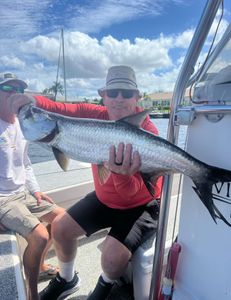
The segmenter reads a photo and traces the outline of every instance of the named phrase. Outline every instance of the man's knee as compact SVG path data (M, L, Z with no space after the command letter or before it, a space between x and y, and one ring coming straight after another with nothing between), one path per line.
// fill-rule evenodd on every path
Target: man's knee
M60 236L63 236L64 239L66 235L66 230L65 225L63 221L63 216L59 215L58 216L57 215L51 224L51 234L53 239L58 240L60 239Z
M51 225L51 230L52 236L57 242L65 240L70 240L75 239L84 234L84 232L80 226L65 212L65 213L58 215L54 220Z
M46 246L48 242L49 238L49 234L46 228L43 224L40 223L40 224L35 227L31 232L27 238L27 241L29 245L34 247L36 249L40 251L40 249L44 249Z
M120 242L112 237L108 236L105 241L103 248L101 260L103 269L106 274L112 279L117 278L123 273L131 257L131 252Z

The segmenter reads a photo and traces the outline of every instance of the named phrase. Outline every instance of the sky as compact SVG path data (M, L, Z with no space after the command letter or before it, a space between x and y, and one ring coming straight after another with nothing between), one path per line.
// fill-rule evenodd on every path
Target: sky
M162 91L172 91L185 56L195 30L207 1L202 0L67 0L0 0L0 72L12 72L27 82L29 90L40 92L52 86L56 80L57 70L59 70L59 80L63 85L63 64L61 59L58 67L59 56L61 41L61 32L63 28L64 40L65 68L67 92L67 100L73 101L86 97L97 97L97 90L105 85L105 79L108 68L114 65L129 65L136 71L137 81L141 92L146 94ZM231 0L224 0L225 6L224 15L217 36L217 41L230 22L231 16ZM214 34L221 11L220 9L209 34L207 43L198 61L198 65L203 62Z

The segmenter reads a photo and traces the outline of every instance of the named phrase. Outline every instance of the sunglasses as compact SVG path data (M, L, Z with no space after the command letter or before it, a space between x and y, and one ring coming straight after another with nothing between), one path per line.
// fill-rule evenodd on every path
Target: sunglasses
M111 98L117 98L120 92L120 94L121 94L123 98L128 99L132 98L136 92L137 91L132 90L118 89L112 89L110 90L106 90L106 95Z
M24 88L20 87L16 87L9 85L0 85L0 90L6 92L10 92L8 93L13 92L20 93L24 93Z

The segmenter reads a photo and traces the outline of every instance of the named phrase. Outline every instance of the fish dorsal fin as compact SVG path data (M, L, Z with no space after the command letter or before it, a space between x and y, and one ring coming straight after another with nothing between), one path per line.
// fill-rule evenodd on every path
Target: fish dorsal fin
M65 156L65 154L58 149L54 147L52 147L52 150L57 161L60 167L65 171L67 171L69 163L69 158Z
M135 114L122 118L116 121L117 122L123 122L128 123L139 128L145 119L146 117L150 112L150 110L145 110L140 112L139 112Z

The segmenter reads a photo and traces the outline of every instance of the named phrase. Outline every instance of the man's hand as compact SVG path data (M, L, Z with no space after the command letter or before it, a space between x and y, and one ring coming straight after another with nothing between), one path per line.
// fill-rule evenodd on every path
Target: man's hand
M7 103L7 108L9 112L14 114L18 114L19 109L24 105L26 104L33 103L35 104L35 99L33 97L25 95L26 94L11 94L13 95L9 96L6 103Z
M111 146L109 152L109 157L108 168L113 172L120 174L127 175L131 176L132 175L139 171L141 164L141 159L139 154L137 150L133 152L131 144L124 145L124 143L120 143L118 147L117 152L115 146Z
M43 199L44 200L50 203L53 203L53 201L50 197L43 193L39 191L36 192L32 195L36 198L38 207L41 203Z

